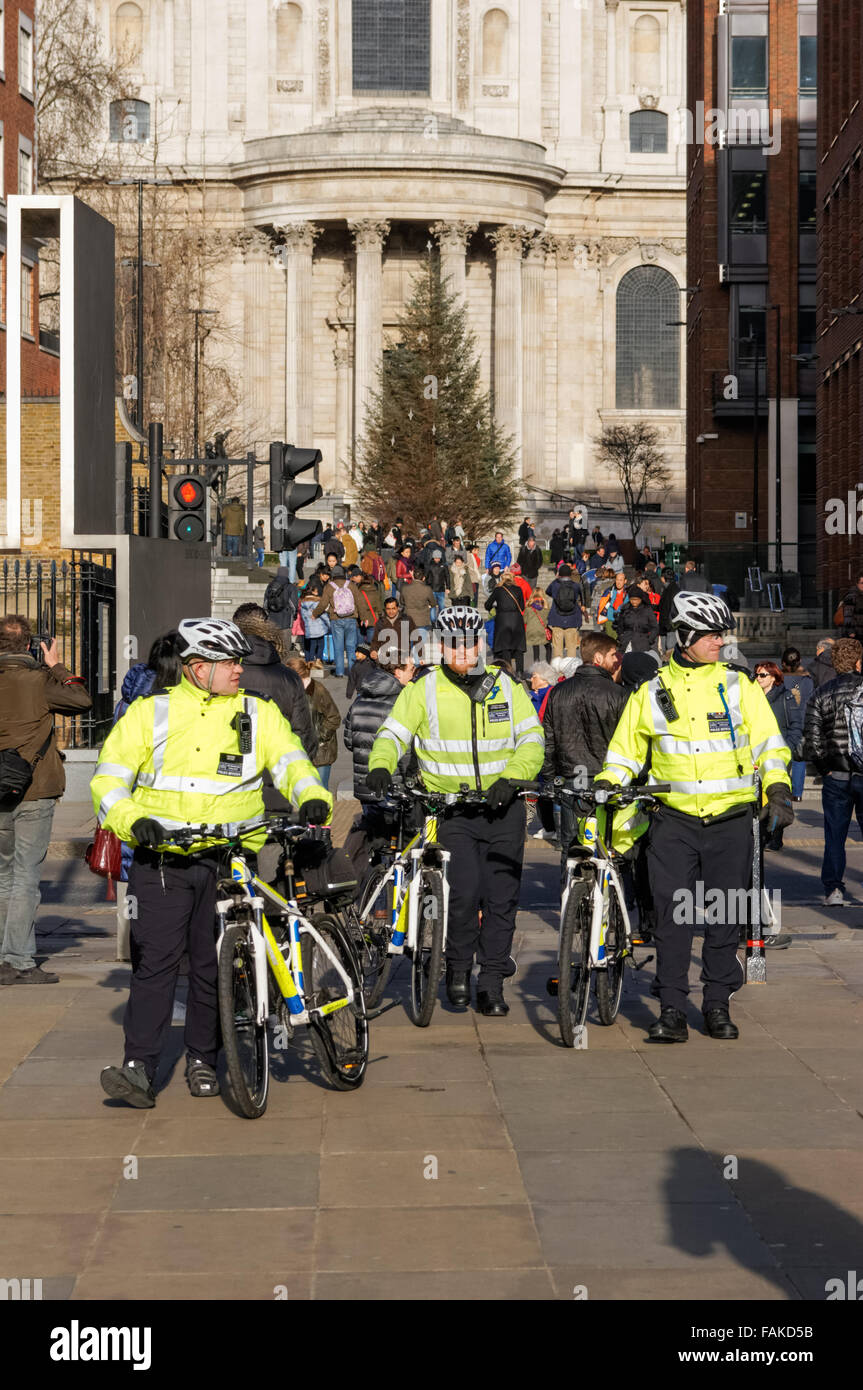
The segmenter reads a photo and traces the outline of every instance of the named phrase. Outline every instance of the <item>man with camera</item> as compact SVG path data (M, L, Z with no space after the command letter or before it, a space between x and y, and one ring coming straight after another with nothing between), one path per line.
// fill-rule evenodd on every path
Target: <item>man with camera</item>
M54 713L81 713L93 704L83 682L60 663L55 640L35 642L27 617L11 614L0 618L0 985L58 983L58 976L35 965L35 914L40 902L40 868L49 848L55 803L65 790L65 776L61 757L54 739Z

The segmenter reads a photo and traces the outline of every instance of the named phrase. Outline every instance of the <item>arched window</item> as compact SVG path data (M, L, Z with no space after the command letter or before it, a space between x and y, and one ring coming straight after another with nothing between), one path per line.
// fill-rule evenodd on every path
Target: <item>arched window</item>
M277 68L279 72L291 73L297 71L302 67L301 56L301 39L302 11L300 5L293 3L281 3L276 12L276 46Z
M504 76L507 69L507 47L509 24L508 17L502 9L494 8L487 11L483 19L482 32L482 72L484 76Z
M679 407L679 330L671 322L680 318L679 293L675 279L668 271L655 266L639 266L627 273L618 286L616 305L616 408L621 409L675 409Z
M642 15L636 20L632 33L632 78L634 87L644 87L653 92L658 92L661 78L660 63L660 26L658 20L650 15Z
M137 3L121 3L115 11L115 49L119 57L127 62L133 62L141 58L143 43L143 11Z
M629 123L630 153L667 153L668 143L668 126L667 117L663 112L652 110L638 110L630 114Z

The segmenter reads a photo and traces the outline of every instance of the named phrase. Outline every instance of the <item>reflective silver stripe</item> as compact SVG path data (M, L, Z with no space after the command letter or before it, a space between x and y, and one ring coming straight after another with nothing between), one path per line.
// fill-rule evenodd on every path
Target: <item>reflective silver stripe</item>
M725 694L729 709L729 713L732 717L732 725L734 732L734 738L738 747L742 745L740 736L743 732L741 703L740 698L740 678L739 673L728 670L725 685Z
M271 774L274 782L278 783L287 767L293 762L298 761L307 761L307 756L303 751L297 750L292 750L282 756L271 770Z
M431 738L440 739L440 732L437 694L437 669L433 669L424 679L425 690L424 694L429 734ZM410 745L410 732L405 730L407 741L406 747Z
M540 730L536 730L521 736L518 740L517 748L522 749L526 744L535 743L544 746L544 736Z
M510 725L514 727L513 692L513 687L511 679L503 672L500 681L502 691L506 699L508 710L508 714Z
M397 735L383 726L378 733L375 740L382 739L387 739L393 742L396 748L398 757L401 757L406 750L402 741Z
M402 751L406 751L410 746L412 736L410 730L389 715L381 726L376 737L388 735L401 747Z
M97 819L102 822L112 806L125 799L130 799L128 788L124 787L117 787L106 792L100 803Z
M138 776L138 785L160 791L177 792L217 796L239 792L246 792L261 789L264 780L259 773L250 780L218 781L196 777L192 775L174 776L143 773Z
M665 735L654 741L661 752L671 755L691 755L697 736L687 737L673 737L669 735ZM728 736L722 739L697 739L697 749L699 753L734 754L736 749ZM748 745L748 737L741 738L737 736L737 751Z
M662 684L659 675L650 680L647 685L648 695L653 722L655 735L660 736L668 733L668 723L659 705L657 697L658 692L665 688Z
M154 773L159 774L163 768L169 723L169 695L160 695L153 697L153 745L152 752ZM139 773L139 783L141 778Z
M759 759L759 772L764 772L773 769L778 769L784 772L787 771L787 760L782 758Z
M609 750L606 761L615 765L631 771L637 775L641 769L641 764L634 760L628 758L624 755L616 750Z
M470 740L423 738L421 744L423 748L437 752L458 752L471 753L473 745ZM496 739L477 739L477 745L478 751L501 751L512 747L512 741L509 737Z
M135 779L135 771L123 765L113 763L99 762L96 767L94 777L107 776L116 777L123 781L125 785L131 786Z
M534 715L521 721L515 725L514 731L517 735L529 729L536 729L538 726L538 718Z
M772 735L752 747L752 754L754 759L760 760L762 754L769 750L775 750L787 748L786 742L780 733L777 735Z
M255 698L244 697L244 711L249 713L251 724L251 751L244 756L242 773L244 781L254 776L258 771L257 746L258 716L258 702Z
M723 792L729 792L754 787L754 777L750 775L742 778L716 779L706 779L694 782L681 782L669 781L668 785L672 793L690 794L707 796ZM664 779L654 779L659 782Z
M460 775L474 776L475 768L472 762L464 763L447 761L441 762L424 756L422 749L418 747L417 751L422 764L422 770L442 776L451 776ZM484 762L480 764L480 774L504 771L508 765L509 759Z
M309 788L314 788L321 792L325 791L319 779L315 776L307 776L298 780L292 791L292 795L295 805L299 805L299 799L302 793Z

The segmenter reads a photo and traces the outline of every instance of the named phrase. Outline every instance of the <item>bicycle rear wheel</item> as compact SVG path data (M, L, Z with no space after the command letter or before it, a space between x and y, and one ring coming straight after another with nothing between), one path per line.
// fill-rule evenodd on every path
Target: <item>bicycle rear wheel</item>
M609 898L608 921L605 940L607 967L596 970L596 991L598 1015L602 1024L611 1025L617 1015L621 999L624 979L626 938L623 916L617 894L612 887Z
M344 1000L347 995L344 981L318 940L309 933L303 933L303 952L306 1004L309 1011L310 1036L319 1060L330 1084L340 1090L353 1090L363 1083L368 1061L368 1022L360 968L350 939L341 922L333 916L316 916L311 919L316 931L351 981L354 997L351 1003L323 1014L313 1014L311 1010Z
M575 1047L577 1031L584 1025L587 1011L590 985L590 940L592 905L591 885L586 882L572 883L561 925L558 964L558 1008L560 1033L564 1046Z
M234 1096L243 1115L249 1118L259 1118L267 1107L269 1071L266 1022L257 1023L257 998L255 968L251 945L245 927L233 925L224 930L219 953L217 987L219 1013L228 1074Z
M411 1019L419 1027L429 1026L434 1011L442 969L444 930L444 900L443 877L439 869L423 868L414 890L420 893L419 919L417 929L417 943L413 951L409 1008Z
M362 935L361 962L363 978L363 990L368 1008L373 1010L380 1002L391 971L393 957L388 954L391 930L394 885L391 877L384 887L388 866L380 865L375 869L362 894L357 910Z

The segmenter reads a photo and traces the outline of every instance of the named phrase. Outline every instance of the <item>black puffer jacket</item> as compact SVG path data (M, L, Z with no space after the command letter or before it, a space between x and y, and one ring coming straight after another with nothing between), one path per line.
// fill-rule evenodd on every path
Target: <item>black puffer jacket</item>
M863 681L863 675L855 672L841 674L817 689L807 704L805 717L803 750L805 758L812 761L821 775L831 771L857 772L849 760L849 744L845 711Z
M358 694L348 711L343 728L345 747L353 754L354 796L361 800L371 800L372 796L366 782L370 752L376 736L402 689L400 682L387 670L373 669L365 678ZM403 788L403 778L414 763L411 752L400 760L393 778L395 788Z
M268 697L274 701L301 741L310 761L314 762L318 749L318 739L314 727L308 700L301 678L295 671L283 665L273 644L255 635L247 634L247 640L252 648L250 655L244 659L240 683L241 688L251 694L260 694Z
M614 625L618 640L623 651L645 652L655 648L659 631L656 614L648 599L637 607L629 603L624 605L614 620Z
M581 665L571 677L554 687L549 696L543 720L545 747L544 777L572 776L577 768L585 768L588 776L596 776L604 764L608 746L630 693L614 682L606 671L594 665Z

